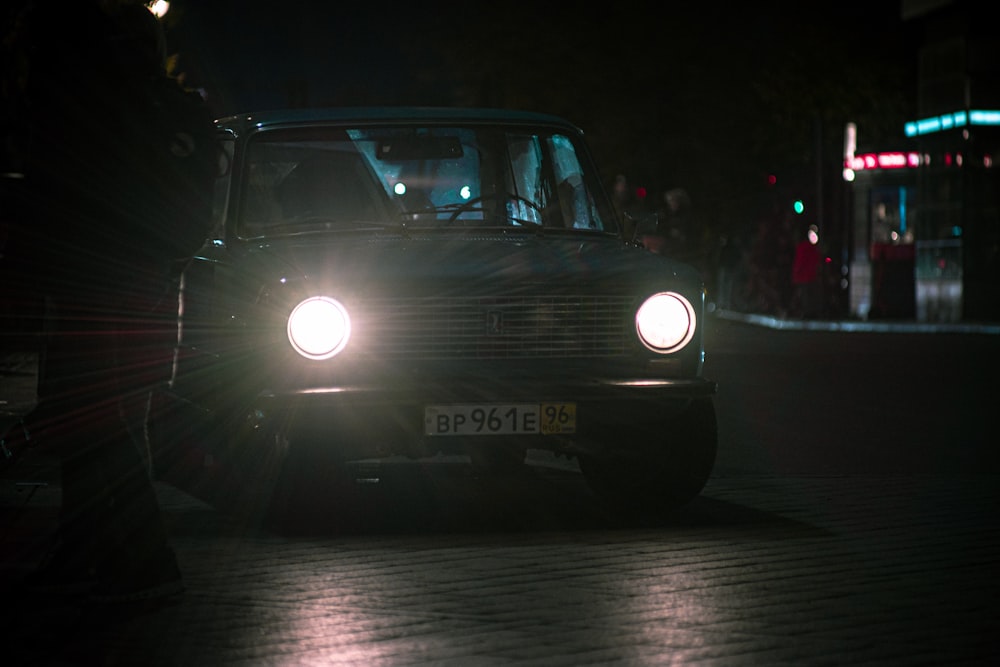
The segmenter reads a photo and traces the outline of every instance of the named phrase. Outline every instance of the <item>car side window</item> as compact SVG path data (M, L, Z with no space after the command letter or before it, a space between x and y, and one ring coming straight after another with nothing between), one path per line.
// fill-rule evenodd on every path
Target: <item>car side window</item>
M583 169L578 159L572 142L568 137L557 134L546 136L511 134L507 138L510 160L512 192L516 197L510 202L513 218L548 226L582 229L602 229L601 219L584 178Z
M539 137L535 135L509 135L508 140L508 151L510 156L512 185L511 192L517 197L509 203L513 219L538 224L545 224L542 213L551 203L551 190L543 175L543 156Z
M583 172L572 143L567 137L560 135L552 135L548 140L548 146L551 152L559 205L567 226L580 229L602 229L600 217L584 179Z

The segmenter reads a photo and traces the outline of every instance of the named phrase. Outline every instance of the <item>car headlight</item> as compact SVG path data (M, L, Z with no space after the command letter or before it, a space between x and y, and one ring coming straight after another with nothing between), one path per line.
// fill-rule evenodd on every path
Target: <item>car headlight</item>
M663 292L650 296L641 306L635 315L636 330L640 339L646 347L655 352L665 354L678 351L688 344L694 336L696 325L696 317L695 310L690 301L677 292Z
M344 349L350 337L351 329L350 318L345 307L337 301L329 297L315 296L300 302L293 310L288 318L287 331L288 338L293 348L302 356L314 360L324 360L333 357Z

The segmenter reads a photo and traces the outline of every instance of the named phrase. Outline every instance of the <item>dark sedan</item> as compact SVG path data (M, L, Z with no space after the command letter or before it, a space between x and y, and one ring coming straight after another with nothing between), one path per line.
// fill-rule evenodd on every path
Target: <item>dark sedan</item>
M591 488L618 510L659 513L695 498L710 476L716 453L715 383L703 377L704 289L697 271L625 240L579 129L562 119L541 114L475 109L380 108L247 113L217 121L231 164L217 191L218 231L188 267L181 282L178 342L170 385L155 396L149 429L156 468L164 472L194 451L213 467L233 470L270 469L280 485L295 487L303 474L324 477L350 462L396 456L463 455L485 472L522 465L530 448L576 458ZM296 459L295 477L279 472Z

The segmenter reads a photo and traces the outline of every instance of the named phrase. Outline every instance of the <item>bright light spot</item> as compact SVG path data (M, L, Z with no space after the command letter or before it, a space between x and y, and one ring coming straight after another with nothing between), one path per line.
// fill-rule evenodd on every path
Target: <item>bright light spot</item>
M991 155L985 154L983 157L983 167L989 168L993 166L993 159Z
M695 317L694 310L689 301L679 294L668 292L654 295L645 301L636 314L636 326L637 332L644 345L655 352L664 353L674 352L684 347L693 338L695 329Z
M405 194L407 188L403 182L397 182L393 188L394 193L401 196Z
M907 164L907 156L902 153L894 152L896 153L882 153L878 154L877 159L878 165L883 168L896 168L904 166Z
M1000 125L1000 110L974 110L969 112L970 123L977 125Z
M922 134L940 131L943 123L940 118L929 118L917 122L916 131L918 134ZM947 117L946 116L945 120L949 127L953 124L953 120Z
M802 200L796 200L793 204L793 209L796 214L802 214L804 211L804 204Z
M845 126L844 151L845 160L852 160L855 154L857 147L857 128L856 124L852 122L848 122Z
M887 152L866 154L845 160L845 168L860 170L880 168L885 169L890 169L908 167L919 167L921 163L921 154L914 152ZM924 156L924 162L928 161Z
M471 196L471 188L468 186L463 186L460 190L459 194L462 199L468 200Z
M351 329L350 319L344 306L335 300L328 297L313 297L301 302L291 313L288 320L287 331L288 339L295 350L304 357L315 360L330 359L345 348L350 337Z
M810 244L815 245L818 243L818 228L814 225L810 225L807 235Z
M848 182L853 182L856 177L856 172L852 169L846 167L843 171L843 179Z
M170 4L167 0L156 0L147 4L147 7L151 13L159 19L163 17L169 10Z

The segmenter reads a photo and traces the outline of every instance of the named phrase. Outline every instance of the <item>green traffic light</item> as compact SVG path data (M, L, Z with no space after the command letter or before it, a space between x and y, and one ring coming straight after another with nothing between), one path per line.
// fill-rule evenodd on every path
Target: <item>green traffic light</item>
M793 209L796 214L802 214L804 210L804 204L802 200L796 200L793 204Z

